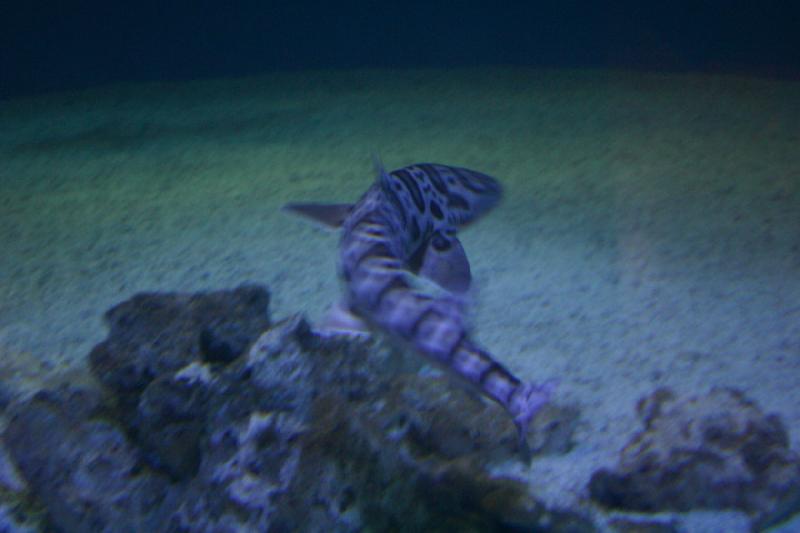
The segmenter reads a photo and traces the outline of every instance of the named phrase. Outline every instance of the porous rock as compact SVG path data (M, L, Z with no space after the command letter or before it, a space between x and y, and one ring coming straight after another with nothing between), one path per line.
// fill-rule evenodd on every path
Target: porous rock
M268 307L270 298L267 288L257 285L243 285L231 291L217 291L192 294L178 293L141 293L107 311L104 316L110 330L107 339L94 347L90 354L90 366L95 377L118 396L124 403L136 404L140 393L156 377L167 372L175 371L194 361L203 361L227 363L239 356L270 324Z
M788 435L777 415L766 415L739 390L715 387L709 394L679 400L669 389L660 389L638 403L638 413L645 426L622 451L618 468L614 470L601 469L593 474L589 486L592 499L607 507L638 511L686 511L696 509L739 509L752 515L755 528L761 528L783 519L800 508L800 462L797 455L790 450Z
M176 479L185 479L195 474L199 465L201 454L200 448L206 425L206 407L209 389L206 383L173 374L158 376L146 387L142 394L134 416L130 420L129 428L137 443L141 446L144 456L154 467L159 468Z
M93 390L63 387L55 390L41 392L14 407L4 437L9 451L39 504L43 507L49 529L57 531L130 531L153 528L164 518L169 488L161 477L152 473L137 475L135 450L131 447L124 434L111 422L91 419L100 405L98 394Z
M241 306L220 303L200 305L207 294L133 297L129 311L110 310L110 338L92 352L92 368L106 392L69 389L46 391L13 408L14 414L5 435L10 453L34 498L44 507L50 529L69 531L378 531L401 530L440 531L594 531L594 525L579 512L552 508L539 501L520 480L490 474L497 461L519 460L514 426L498 406L478 401L444 376L402 371L397 361L407 356L376 340L318 336L299 314L267 327L240 355L230 356L242 346L244 336L227 344L236 347L210 358L202 349L209 321L198 309L205 309L226 327L216 331L255 331L266 313L263 290L249 288ZM551 408L546 420L532 426L552 436L538 436L536 448L554 453L568 445L575 414ZM243 307L248 310L233 318L215 313ZM29 438L38 439L35 446L25 446ZM128 375L124 368L141 369ZM155 359L154 350L167 360Z

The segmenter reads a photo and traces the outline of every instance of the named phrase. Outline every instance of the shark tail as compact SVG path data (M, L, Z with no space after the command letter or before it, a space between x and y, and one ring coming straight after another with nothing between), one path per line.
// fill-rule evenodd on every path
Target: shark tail
M539 411L549 402L557 386L557 382L552 380L539 385L531 383L526 383L521 385L521 389L515 395L510 409L518 432L519 445L523 458L526 463L530 461L532 454L527 439L527 435L529 428L531 422Z

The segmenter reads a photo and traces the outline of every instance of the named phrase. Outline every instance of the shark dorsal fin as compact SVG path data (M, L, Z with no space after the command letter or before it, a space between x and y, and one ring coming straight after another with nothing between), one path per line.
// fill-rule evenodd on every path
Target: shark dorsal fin
M354 204L335 204L313 203L289 203L283 206L283 210L292 212L320 223L330 228L339 228L350 213Z
M373 154L373 167L374 171L377 176L377 181L380 187L389 194L392 194L391 189L392 181L382 162L380 158L377 154Z

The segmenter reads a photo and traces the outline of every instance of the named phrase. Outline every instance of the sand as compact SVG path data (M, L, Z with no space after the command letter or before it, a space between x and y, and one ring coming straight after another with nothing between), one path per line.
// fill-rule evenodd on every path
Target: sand
M472 322L479 342L526 380L560 379L557 401L579 405L582 415L576 447L569 455L539 458L529 470L508 466L556 503L579 500L592 470L614 464L619 449L639 427L634 411L636 400L663 385L683 393L702 393L714 386L737 386L767 411L781 415L797 450L800 436L800 126L800 83L717 75L667 74L596 70L485 69L287 73L247 79L125 85L0 102L0 348L6 361L0 371L7 376L23 356L55 373L83 367L88 350L105 336L102 312L139 291L188 291L227 288L250 281L270 286L275 318L301 311L316 322L340 291L335 268L337 236L279 211L289 200L352 201L373 179L371 156L378 153L389 169L424 160L466 166L499 177L507 190L502 206L462 234L475 279Z

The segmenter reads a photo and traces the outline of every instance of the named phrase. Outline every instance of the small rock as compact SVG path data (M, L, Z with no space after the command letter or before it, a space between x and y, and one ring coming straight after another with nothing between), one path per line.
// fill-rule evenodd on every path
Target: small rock
M661 389L639 402L638 411L645 427L621 452L619 467L614 471L602 469L593 474L589 486L591 497L600 504L612 508L651 512L672 510L683 511L698 509L739 509L752 515L756 529L775 523L800 509L800 459L788 448L789 438L778 416L764 414L738 390L715 388L707 395L678 400L671 391Z
M135 417L131 420L129 427L136 440L142 447L146 457L152 466L169 474L172 478L177 480L189 478L195 474L201 459L200 445L205 431L205 424L208 396L208 388L204 382L179 379L174 375L160 377L151 382L142 393Z
M141 293L107 311L105 317L110 329L108 337L90 352L90 368L100 382L119 396L123 409L132 410L138 402L138 396L152 380L163 374L173 372L195 361L202 361L225 364L235 360L261 333L269 328L269 293L265 287L257 285L243 285L233 290L192 294L174 293Z

